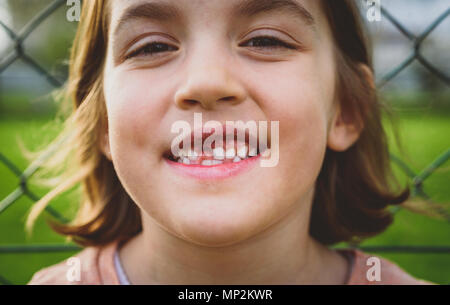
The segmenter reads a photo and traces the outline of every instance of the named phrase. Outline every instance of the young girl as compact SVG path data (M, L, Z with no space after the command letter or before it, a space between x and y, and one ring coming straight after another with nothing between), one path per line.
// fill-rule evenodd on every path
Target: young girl
M368 270L377 265L371 255L354 249L336 250L327 246L345 241L359 241L383 232L393 220L387 206L403 203L409 196L409 190L394 189L385 135L381 123L381 105L376 96L370 56L355 1L267 0L182 0L143 0L121 1L96 0L85 2L72 54L67 92L75 107L61 136L65 141L53 159L68 165L64 180L33 207L27 222L29 228L51 199L80 182L84 187L77 217L69 224L52 223L53 228L86 248L74 257L79 258L80 276L71 276L74 267L65 261L37 272L29 284L394 284L424 284L385 259L378 259L380 270ZM179 158L170 152L174 136L170 129L177 120L193 124L195 114L202 114L204 121L280 122L278 134L268 134L270 152L279 151L278 164L268 167L260 166L261 150L252 157L246 145L243 152L216 146L228 152L226 157L202 152ZM200 139L204 141L206 133L200 131Z

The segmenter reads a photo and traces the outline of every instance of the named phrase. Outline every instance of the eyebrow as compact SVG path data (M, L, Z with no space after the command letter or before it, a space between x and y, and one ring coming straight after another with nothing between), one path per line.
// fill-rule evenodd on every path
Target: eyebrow
M177 19L181 19L182 17L181 11L175 6L166 3L160 2L146 2L129 7L125 12L120 18L118 23L116 27L115 34L116 34L129 22L133 20L140 19L146 19L164 22L165 21L168 22Z
M315 21L311 13L302 5L298 2L294 0L245 0L241 2L234 8L232 10L233 15L241 16L246 17L251 17L263 13L278 11L284 11L289 13L296 17L300 18L303 21L308 25L313 26L315 25Z
M314 27L315 25L315 20L309 11L301 4L294 0L243 0L231 9L231 16L247 17L248 18L259 14L277 11L285 11L300 19L308 25ZM126 9L125 13L121 16L114 32L116 35L130 21L138 19L142 19L153 20L163 22L169 22L177 19L181 19L183 15L179 8L171 4L156 1L137 4Z

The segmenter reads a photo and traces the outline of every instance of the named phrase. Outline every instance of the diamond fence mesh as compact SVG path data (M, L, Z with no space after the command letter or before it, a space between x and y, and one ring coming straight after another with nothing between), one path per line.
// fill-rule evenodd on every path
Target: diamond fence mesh
M47 80L49 84L55 88L61 87L64 83L56 77L26 53L24 43L33 31L59 8L66 5L67 0L55 0L44 9L36 14L34 18L19 32L14 31L0 19L0 28L7 33L14 45L13 51L0 61L0 75L16 61L21 60ZM426 38L450 15L450 6L439 17L432 21L423 33L416 35L412 33L384 7L381 7L381 14L390 22L407 38L413 42L413 50L407 58L383 77L377 84L379 88L384 86L414 62L418 62L448 86L450 85L450 77L427 60L421 53L421 47ZM28 188L28 181L39 169L43 161L51 157L51 153L46 155L42 155L24 170L20 169L0 151L0 162L12 173L18 178L19 182L16 188L7 196L0 201L0 219L5 210L24 196L35 202L40 198ZM410 179L412 188L412 196L417 196L429 200L430 196L424 191L424 183L440 166L450 159L450 149L438 156L426 167L420 172L413 171L407 163L391 153L391 158ZM23 253L35 253L68 252L82 249L76 245L60 244L32 244L30 245L0 245L0 254ZM450 254L450 246L406 246L386 245L384 246L374 246L356 247L361 250L371 252L416 253ZM63 223L68 221L62 214L49 205L45 211ZM11 284L9 280L0 275L0 283Z

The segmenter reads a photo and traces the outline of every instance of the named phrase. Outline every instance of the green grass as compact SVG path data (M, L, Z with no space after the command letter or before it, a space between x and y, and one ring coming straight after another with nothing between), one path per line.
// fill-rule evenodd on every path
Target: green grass
M420 111L400 112L399 128L406 154L401 156L410 167L418 173L435 159L439 155L450 148L450 115L446 114ZM384 233L366 241L361 245L450 245L450 223L433 219L402 209L396 215L394 224ZM20 155L15 136L20 135L31 148L52 138L57 134L58 127L45 127L48 117L35 118L19 116L7 117L3 115L0 119L0 152L8 157L20 170L24 170L29 163ZM26 197L22 197L0 215L0 245L21 244L63 243L65 239L50 230L42 217L38 220L32 237L27 239L24 230L25 215L33 202ZM450 283L450 254L398 254L376 253L376 255L392 260L414 276L438 283ZM23 284L28 282L33 273L45 266L52 265L74 254L74 252L67 253L23 254L0 254L0 275L13 283ZM424 186L425 190L436 202L450 202L449 169L450 162L446 162L441 169L426 180ZM18 179L0 162L0 201L17 187ZM70 202L74 201L73 194L69 193L62 196L51 205L60 211L70 211ZM32 188L40 196L44 194L44 190ZM391 152L400 155L397 148L393 146ZM405 180L404 175L396 168L399 175Z
M450 115L448 111L439 112L433 109L418 108L414 110L408 110L398 111L396 123L399 133L402 148L401 152L395 143L391 128L391 124L385 123L390 142L391 152L402 159L417 175L443 153L450 149ZM419 245L450 246L450 223L427 217L421 214L414 213L402 208L396 215L394 223L383 233L362 243L363 246L372 245ZM450 254L390 254L382 253L381 256L390 259L416 277L426 279L437 283L446 284L450 283ZM450 200L450 159L439 168L439 169L426 179L423 185L425 192L436 202L440 203L448 211ZM401 181L408 181L405 174L400 170L398 166L394 165L394 170Z
M51 139L57 134L58 128L49 126L45 127L48 121L48 117L22 119L1 117L0 122L0 133L1 145L0 152L5 156L22 171L27 167L28 162L21 154L17 142L18 135L26 143L29 148L35 148ZM64 238L58 235L49 229L43 217L38 218L33 235L28 239L25 233L24 228L26 214L34 202L30 199L23 196L0 215L0 245L21 244L50 244L55 243L60 244L65 242ZM0 254L0 275L13 283L24 284L30 279L32 274L44 266L50 265L62 260L75 253L70 252L66 253L24 254ZM0 199L4 198L17 187L19 180L5 165L0 162ZM67 206L69 194L66 194L51 204L59 211L70 210ZM46 192L44 190L31 186L30 188L36 195L41 196Z

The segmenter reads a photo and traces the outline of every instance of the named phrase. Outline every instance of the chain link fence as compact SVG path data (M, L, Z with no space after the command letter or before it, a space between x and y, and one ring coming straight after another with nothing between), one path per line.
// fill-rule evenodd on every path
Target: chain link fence
M24 42L34 30L59 8L66 5L67 0L55 0L38 14L18 33L14 31L0 19L0 28L8 34L14 45L14 50L0 61L0 75L15 61L21 60L47 80L55 89L60 87L65 83L52 74L26 53ZM429 25L424 32L417 36L412 33L385 8L381 6L381 14L390 22L407 38L413 42L413 49L411 54L401 63L384 76L377 84L379 88L384 86L415 61L417 61L448 86L450 85L450 76L432 64L421 54L421 46L430 33L450 15L450 7ZM39 168L43 161L51 157L51 154L41 156L24 170L20 169L4 155L0 151L0 162L18 178L19 182L16 188L6 197L0 201L0 215L20 198L24 195L35 202L40 198L28 188L28 181ZM429 200L430 196L423 190L424 182L442 165L450 159L450 148L439 156L420 172L413 171L408 164L396 156L391 154L391 158L411 180L412 190L412 195ZM68 252L82 249L76 245L60 244L32 244L30 245L0 245L0 254L23 253L35 253ZM450 246L387 246L376 246L356 247L361 250L370 252L415 253L450 254ZM62 214L50 206L46 206L46 212L63 223L69 221ZM0 275L0 283L11 284L7 279Z

